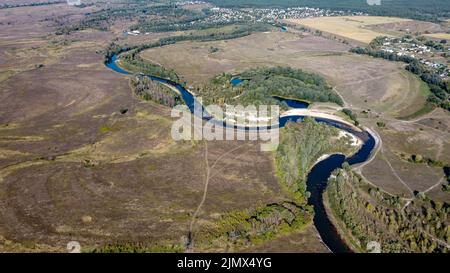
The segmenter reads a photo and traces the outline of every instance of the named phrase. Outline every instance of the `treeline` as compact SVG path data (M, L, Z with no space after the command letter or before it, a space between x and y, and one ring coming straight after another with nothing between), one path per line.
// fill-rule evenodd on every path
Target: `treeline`
M178 31L191 29L195 27L197 29L192 22L196 22L206 18L210 15L208 10L198 11L190 10L182 8L179 8L175 5L171 5L169 6L157 6L151 10L151 14L147 13L145 15L157 15L157 18L149 17L145 16L145 17L140 18L137 24L131 27L131 30L139 30L142 32L159 32Z
M155 76L170 80L175 82L179 82L179 78L175 71L171 69L168 69L160 65L153 64L149 62L144 60L137 55L131 54L123 54L120 58L120 66L126 70L137 73L142 73L142 74Z
M368 242L375 241L381 244L382 252L450 252L446 245L450 244L450 229L449 225L450 205L446 203L431 200L423 193L417 194L416 199L408 205L398 196L389 195L368 184L359 176L351 171L350 167L347 165L342 169L335 171L329 180L326 192L330 209L339 223L340 229L347 241L360 251L365 252Z
M431 103L437 106L439 106L449 111L450 111L450 82L442 80L438 74L432 72L428 69L416 59L408 56L399 56L395 53L387 52L370 48L363 48L359 47L349 50L352 52L358 54L365 54L377 58L381 58L392 61L399 61L407 63L406 70L407 70L419 76L423 81L427 83L429 87L432 94L429 95L428 100Z
M128 51L134 50L133 54L136 54L146 49L154 48L174 44L178 42L187 41L198 41L203 42L219 40L225 40L238 38L246 36L256 32L260 32L270 30L271 26L266 24L262 24L256 23L257 24L238 25L230 31L226 31L222 32L221 31L213 32L205 34L191 35L181 35L169 37L162 38L155 42L147 44L135 45L127 45L121 46L115 43L110 44L105 53L106 60L116 54Z
M381 5L368 5L365 0L207 0L217 6L233 8L253 8L257 7L261 8L276 7L299 7L303 6L328 9L362 12L378 16L391 16L408 18L429 21L441 21L450 18L450 7L447 0L430 0L426 1L420 0L381 0Z
M357 114L356 114L351 110L346 108L342 110L343 113L351 119L356 126L359 126L359 123L357 119Z
M67 1L65 0L59 0L61 1L56 1L40 2L30 3L12 4L6 4L0 5L0 9L16 8L21 7L27 7L42 6L58 4L63 4L63 3L67 4Z
M160 6L152 2L148 2L136 0L132 0L123 5L119 4L112 4L101 10L93 12L86 13L84 17L79 21L75 23L67 25L62 25L56 29L56 34L58 35L69 34L75 31L79 31L87 29L95 29L103 31L108 30L111 25L117 20L127 20L132 21L137 17L144 16L157 15L158 10L173 7L170 5L164 5Z
M178 94L169 88L165 86L160 83L153 81L145 76L137 76L130 80L130 84L134 93L140 98L144 100L151 101L167 106L172 107L179 105L183 103L181 95Z

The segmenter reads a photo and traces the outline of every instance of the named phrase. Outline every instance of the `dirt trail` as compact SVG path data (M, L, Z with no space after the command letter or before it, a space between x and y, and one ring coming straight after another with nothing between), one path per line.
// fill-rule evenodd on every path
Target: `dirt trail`
M205 180L202 198L198 206L191 219L190 226L189 224L188 239L187 246L188 252L191 252L194 245L193 230L198 216L205 202L207 195L209 183L211 179L214 175L210 175L212 171L215 167L223 158L232 153L247 145L247 143L238 146L232 149L218 157L214 162L210 168L208 156L208 145L207 141L204 141L205 149L204 154L204 158L206 167L206 171Z

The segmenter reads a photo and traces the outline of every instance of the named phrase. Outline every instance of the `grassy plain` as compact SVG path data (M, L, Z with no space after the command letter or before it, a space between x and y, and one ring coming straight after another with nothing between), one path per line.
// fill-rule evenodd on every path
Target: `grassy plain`
M425 36L438 39L443 39L450 40L450 33L433 33L431 34L425 34Z
M332 34L367 44L371 42L375 37L386 35L390 36L389 33L374 30L367 28L372 25L386 24L400 22L407 22L412 20L392 17L368 16L342 16L340 17L325 17L301 19L289 19L285 21L289 23L301 25L324 32Z

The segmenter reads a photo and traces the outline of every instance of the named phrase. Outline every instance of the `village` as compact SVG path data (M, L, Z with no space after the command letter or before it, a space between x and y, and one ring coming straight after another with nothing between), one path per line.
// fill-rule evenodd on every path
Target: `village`
M407 56L418 60L432 72L440 76L441 79L448 80L450 76L450 70L449 66L450 58L450 44L445 40L437 41L429 40L422 36L416 39L409 35L407 35L401 38L387 37L383 38L381 47L381 51L388 53L393 53L400 57L401 56Z
M175 3L176 6L185 7L200 6L204 6L203 11L207 11L207 16L202 19L184 23L173 24L177 26L189 26L195 28L196 26L213 25L223 25L235 23L246 22L269 23L274 24L283 19L297 19L315 17L345 16L360 15L366 15L361 12L339 11L325 9L304 7L282 8L222 8L213 6L209 3L202 1L181 1ZM128 34L137 35L141 33L135 31Z
M264 9L258 8L223 8L212 6L211 4L201 1L183 1L181 2L176 2L175 5L186 8L194 6L204 6L203 10L208 15L201 19L188 22L178 23L174 23L173 26L184 28L203 28L206 26L211 26L226 25L236 23L246 23L250 22L257 23L278 24L279 21L285 19L297 19L317 17L346 16L351 16L366 15L361 12L339 11L334 11L325 9L304 7L298 7L282 9L283 8L268 8ZM147 35L151 33L136 30L130 30L123 33L134 36L143 34Z
M286 19L297 19L313 17L343 16L354 15L361 15L363 13L339 11L334 11L317 8L299 7L283 9L259 9L253 8L237 9L221 8L215 7L211 9L213 13L212 17L205 19L213 23L228 22L232 22L232 20L252 21L266 23L275 23L279 20Z

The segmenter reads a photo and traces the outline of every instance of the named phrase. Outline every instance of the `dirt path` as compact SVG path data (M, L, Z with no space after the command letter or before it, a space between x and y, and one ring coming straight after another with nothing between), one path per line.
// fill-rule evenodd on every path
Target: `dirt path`
M193 232L196 221L199 214L205 202L207 195L209 183L211 179L216 174L212 175L210 174L215 167L223 158L232 153L247 145L247 143L238 146L232 149L218 157L210 168L208 156L208 145L207 141L204 141L205 150L204 153L204 159L206 167L206 171L205 180L202 198L198 206L191 219L189 227L188 236L188 241L187 246L188 252L192 251L194 244Z
M406 189L410 192L412 197L414 197L414 192L403 179L399 176L397 172L393 167L389 160L388 160L384 154L384 150L382 146L381 151L381 155L382 159L386 162L390 169L392 173L398 180L400 182L404 185Z

